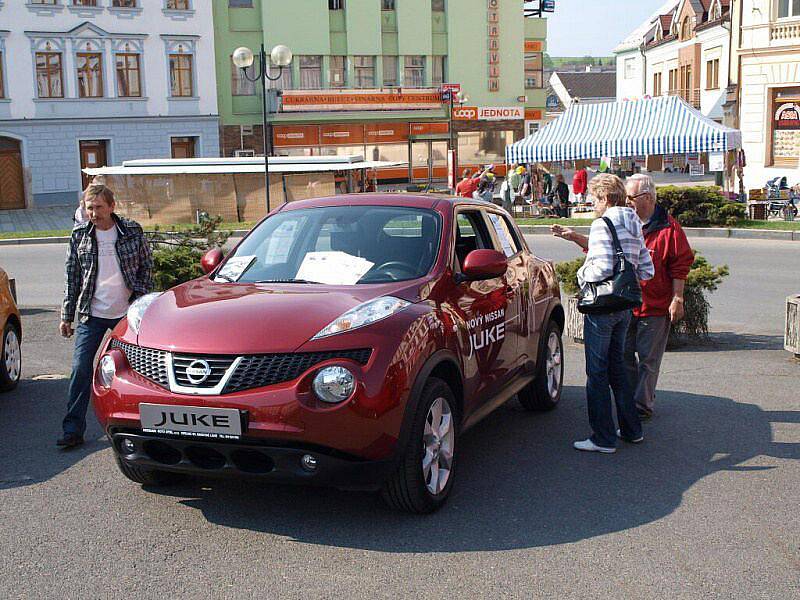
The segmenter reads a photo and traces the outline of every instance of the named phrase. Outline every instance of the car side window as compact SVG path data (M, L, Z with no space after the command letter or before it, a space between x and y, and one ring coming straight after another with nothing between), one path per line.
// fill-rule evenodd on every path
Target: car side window
M503 215L487 211L487 215L498 240L501 246L501 250L505 255L508 258L520 252L521 248L519 243L516 237L512 226Z
M460 271L463 266L464 261L470 252L477 249L493 249L493 244L484 220L479 210L458 212L456 218L456 239L455 244L456 266Z

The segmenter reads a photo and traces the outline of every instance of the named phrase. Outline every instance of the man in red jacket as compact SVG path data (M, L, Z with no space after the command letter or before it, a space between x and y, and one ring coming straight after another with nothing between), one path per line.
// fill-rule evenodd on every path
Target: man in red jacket
M634 313L626 341L626 369L635 391L635 398L640 417L646 419L653 415L656 387L661 363L666 347L671 324L680 321L684 315L684 292L685 282L694 260L694 256L685 234L677 221L661 206L656 203L656 188L650 176L638 174L627 179L628 205L635 209L642 222L646 246L650 251L656 274L651 280L641 282L643 303Z
M584 202L586 198L586 194L588 187L588 176L585 168L580 168L575 171L573 178L573 192L578 202Z

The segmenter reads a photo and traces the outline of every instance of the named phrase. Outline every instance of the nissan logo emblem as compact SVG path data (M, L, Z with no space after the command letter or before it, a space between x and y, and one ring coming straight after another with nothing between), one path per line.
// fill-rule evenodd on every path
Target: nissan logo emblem
M186 369L186 375L190 382L195 385L199 385L208 379L212 372L209 364L207 361L198 359L193 361Z

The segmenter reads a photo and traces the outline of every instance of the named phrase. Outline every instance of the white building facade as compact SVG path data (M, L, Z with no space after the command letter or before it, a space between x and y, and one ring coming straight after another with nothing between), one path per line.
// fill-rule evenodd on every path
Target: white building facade
M74 204L88 180L80 173L83 167L114 165L131 158L208 157L219 156L219 125L214 58L214 34L211 3L206 0L0 0L0 208Z
M800 3L786 0L739 0L733 15L740 20L741 34L735 53L739 60L738 94L738 124L741 130L747 165L744 170L744 181L746 189L761 188L769 178L787 176L790 186L800 182L800 67Z

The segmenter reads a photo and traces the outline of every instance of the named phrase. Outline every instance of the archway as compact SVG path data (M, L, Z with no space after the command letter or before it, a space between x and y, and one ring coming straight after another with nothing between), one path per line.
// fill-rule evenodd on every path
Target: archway
M21 148L19 140L5 137L0 137L0 209L20 209L25 207L25 202L23 176Z

